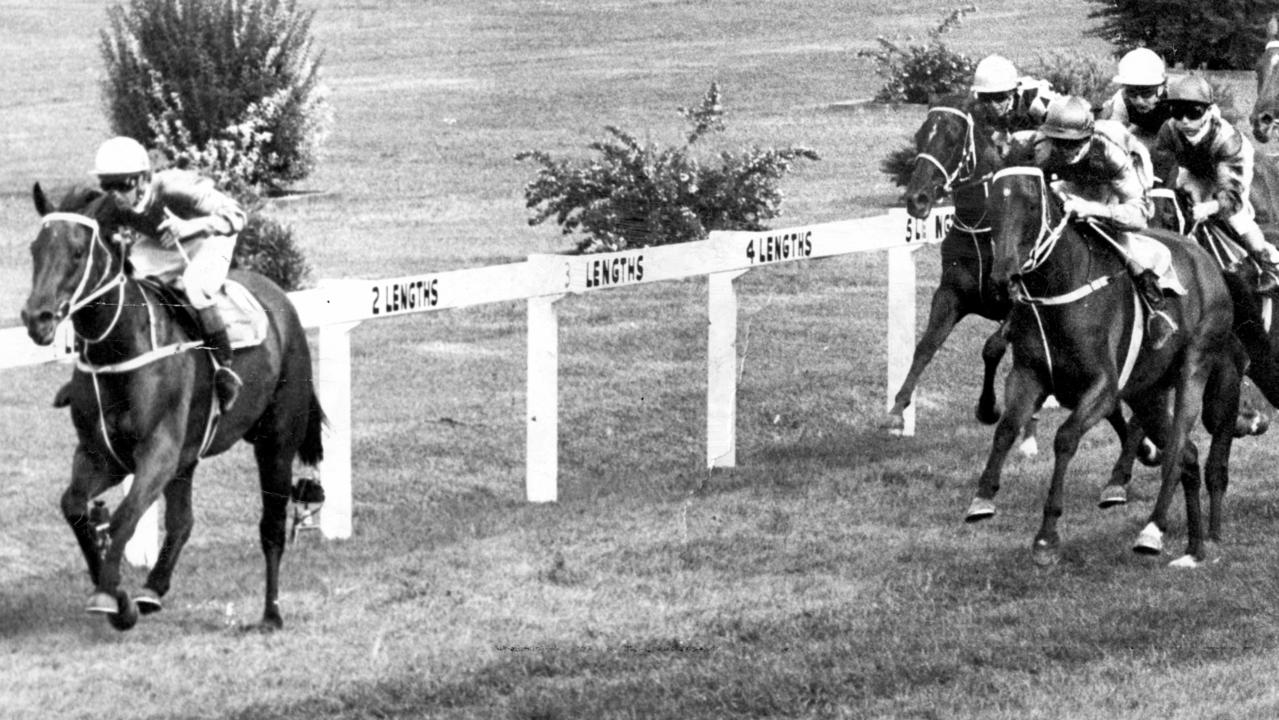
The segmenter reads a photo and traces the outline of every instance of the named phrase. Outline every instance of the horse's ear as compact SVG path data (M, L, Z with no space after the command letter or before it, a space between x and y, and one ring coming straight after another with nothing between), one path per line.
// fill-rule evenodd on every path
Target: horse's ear
M52 211L53 209L38 180L33 186L33 199L36 209L42 217Z
M1279 17L1272 15L1266 27L1267 35L1267 40L1274 40L1279 34Z

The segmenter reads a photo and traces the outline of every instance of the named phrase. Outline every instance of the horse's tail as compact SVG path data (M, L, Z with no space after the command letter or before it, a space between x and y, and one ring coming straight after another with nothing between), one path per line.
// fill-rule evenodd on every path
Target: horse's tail
M316 394L311 391L308 406L305 434L298 451L298 456L302 463L311 466L317 466L323 458L322 427L326 419Z

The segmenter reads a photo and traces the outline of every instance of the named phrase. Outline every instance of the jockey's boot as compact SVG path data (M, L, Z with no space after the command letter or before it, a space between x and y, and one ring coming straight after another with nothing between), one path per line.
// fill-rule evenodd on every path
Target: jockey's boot
M216 366L214 378L215 387L220 407L223 412L229 411L233 406L243 385L242 381L231 367L234 356L224 321L216 307L200 308L198 314L204 334L204 339L213 355Z
M1133 276L1137 289L1149 308L1149 315L1147 321L1147 341L1151 349L1157 350L1163 347L1178 328L1177 324L1166 311L1166 301L1158 282L1158 277L1152 270L1145 270Z
M1256 284L1256 292L1263 295L1274 294L1279 290L1279 263L1270 257L1257 254L1252 257L1259 268L1259 272Z

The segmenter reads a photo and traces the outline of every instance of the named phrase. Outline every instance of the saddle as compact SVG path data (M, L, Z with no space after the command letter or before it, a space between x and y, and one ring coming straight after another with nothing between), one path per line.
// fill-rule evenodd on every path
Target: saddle
M260 345L267 336L268 319L265 309L253 294L239 282L228 278L216 298L215 303L227 327L228 337L234 350ZM158 296L182 329L192 337L201 338L203 334L196 312L180 290L153 277L136 278L141 285Z

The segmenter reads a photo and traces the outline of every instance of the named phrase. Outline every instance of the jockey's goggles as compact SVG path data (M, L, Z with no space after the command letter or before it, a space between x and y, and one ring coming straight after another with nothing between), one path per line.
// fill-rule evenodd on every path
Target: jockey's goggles
M1197 103L1184 103L1172 102L1169 111L1171 117L1178 119L1191 120L1197 120L1204 116L1208 110L1208 106Z
M1002 91L1004 92L984 93L978 93L977 97L980 101L994 103L1001 103L1006 102L1012 99L1014 94L1013 91Z
M99 183L102 190L108 192L126 192L134 190L138 187L140 179L138 175L126 175L124 176L104 176L100 178Z

